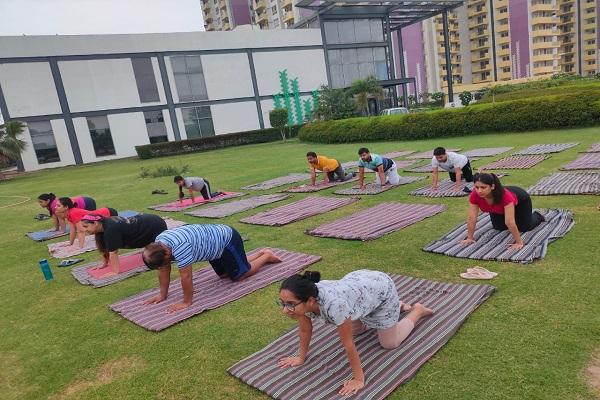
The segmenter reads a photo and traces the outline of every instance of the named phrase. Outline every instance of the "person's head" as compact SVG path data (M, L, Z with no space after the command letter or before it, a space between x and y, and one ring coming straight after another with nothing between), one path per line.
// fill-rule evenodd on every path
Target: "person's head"
M81 225L86 234L99 234L104 231L103 227L103 223L104 217L91 213L83 216L80 222Z
M157 242L153 242L145 246L142 256L144 263L148 268L153 270L169 266L171 262L171 249L167 246L161 243Z
M447 154L446 153L446 149L443 147L438 147L434 149L433 154L438 162L446 162L448 158Z
M363 161L370 161L371 157L370 152L368 148L363 147L358 150L358 154Z
M317 155L315 152L307 152L306 156L309 163L315 164L318 162Z
M279 295L279 303L282 308L282 312L292 318L302 315L311 310L317 305L318 290L316 283L320 281L320 273L316 271L305 271L302 275L296 274L289 277L282 282Z
M174 183L176 183L179 187L183 186L184 182L184 178L181 176L175 176L174 179Z
M44 208L49 208L50 204L56 197L53 193L43 193L45 194L40 194L38 197L38 202L40 206Z
M75 205L71 199L72 198L66 197L61 197L60 199L59 197L56 207L56 211L58 214L62 214L75 207Z
M499 179L495 174L491 173L478 173L474 175L474 188L478 196L485 198L489 198L493 199L493 203L497 204L501 203L504 193L504 189Z

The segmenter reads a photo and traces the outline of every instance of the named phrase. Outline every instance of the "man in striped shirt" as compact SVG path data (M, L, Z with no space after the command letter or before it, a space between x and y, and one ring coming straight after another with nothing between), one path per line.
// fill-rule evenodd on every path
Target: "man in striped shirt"
M145 304L155 304L167 299L170 280L171 261L177 262L184 298L182 302L169 306L168 311L172 312L189 307L193 301L192 263L203 261L209 261L215 272L222 278L228 277L234 281L240 281L258 272L264 264L282 262L269 250L263 250L247 259L241 236L235 229L227 225L211 224L194 224L167 230L158 235L153 243L146 246L143 253L143 261L149 269L158 269L158 275L160 290L160 294L146 301Z

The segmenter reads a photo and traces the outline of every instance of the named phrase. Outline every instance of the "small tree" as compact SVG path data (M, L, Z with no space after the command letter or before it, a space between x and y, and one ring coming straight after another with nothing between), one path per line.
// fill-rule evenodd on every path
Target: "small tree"
M288 124L288 110L284 108L280 109L274 109L269 112L269 119L270 123L273 128L279 129L280 133L284 142L286 140L285 129Z
M468 106L472 100L473 96L472 96L471 92L467 91L460 93L458 97L459 97L463 106Z
M380 100L384 98L384 90L375 76L370 76L366 78L353 81L349 90L351 95L355 96L355 102L358 110L364 113L365 115L370 116L370 113L368 107L368 97L374 97Z
M325 85L323 85L318 94L317 100L314 105L313 118L325 120L334 120L348 118L356 116L355 106L349 94L345 91L341 89L332 89Z
M440 91L439 91L431 94L431 99L436 103L441 104L443 103L444 93Z
M488 91L488 92L492 97L492 102L495 103L495 94L496 96L499 92L499 86L497 85L493 86L491 86Z
M12 161L19 159L21 152L27 147L27 143L17 137L22 134L25 126L21 121L10 121L0 126L0 155L9 160Z
M419 93L419 98L421 99L422 103L429 103L429 101L431 97L432 94L428 92L423 92Z

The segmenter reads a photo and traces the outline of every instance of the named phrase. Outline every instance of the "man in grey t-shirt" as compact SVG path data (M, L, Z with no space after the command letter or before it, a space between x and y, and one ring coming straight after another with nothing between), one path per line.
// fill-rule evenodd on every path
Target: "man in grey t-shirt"
M473 182L473 175L469 160L466 156L453 152L447 151L442 147L438 147L433 151L432 164L432 189L437 191L439 178L438 177L438 168L439 168L448 172L451 181L455 182L454 190L458 191L461 187L461 181L464 177L465 182Z
M190 197L194 203L194 192L200 192L204 200L208 200L221 193L212 193L208 180L198 177L190 177L174 176L174 182L179 186L179 197L181 201L184 196L183 188L188 189Z

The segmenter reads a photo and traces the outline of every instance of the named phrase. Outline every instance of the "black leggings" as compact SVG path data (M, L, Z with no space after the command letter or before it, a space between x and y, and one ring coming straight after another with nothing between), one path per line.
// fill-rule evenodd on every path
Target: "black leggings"
M461 172L462 170L462 175L461 180L463 179L467 182L473 182L474 178L473 177L472 169L470 164L470 160L462 167ZM450 171L449 170L449 175L450 179L452 182L456 182L456 174L454 170Z
M117 210L113 209L114 208L107 207L108 211L109 209L110 216L118 216L118 214Z
M204 199L207 200L213 197L211 190L209 181L205 179L204 180L205 185L204 186L200 191L201 194Z
M537 212L532 212L532 203L531 198L527 192L521 188L513 186L505 186L506 189L513 193L517 197L518 203L515 207L515 222L520 232L530 231L536 227L544 220L542 215ZM507 230L508 228L505 223L505 218L504 214L500 214L490 213L490 217L494 230Z
M85 206L85 210L92 211L96 210L96 203L94 199L89 197L83 197L84 202Z

